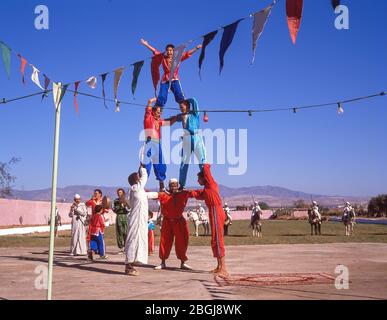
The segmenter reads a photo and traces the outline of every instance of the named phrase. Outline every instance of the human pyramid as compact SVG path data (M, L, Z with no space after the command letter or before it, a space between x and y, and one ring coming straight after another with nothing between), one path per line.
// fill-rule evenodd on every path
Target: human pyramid
M159 97L150 99L145 110L144 121L145 141L142 148L139 171L129 175L128 180L130 186L127 198L123 190L119 190L119 199L115 201L114 212L128 213L127 232L125 243L125 274L135 276L139 275L136 265L148 263L148 199L158 200L163 218L161 229L159 256L161 263L154 269L159 270L165 269L174 241L176 254L181 263L180 268L184 270L192 270L188 263L187 251L189 240L189 233L188 224L183 215L189 197L205 201L208 208L212 235L211 243L213 255L217 260L217 266L212 272L223 277L228 276L225 264L225 252L223 236L223 228L226 217L223 208L217 184L211 173L210 165L206 161L206 152L202 137L199 134L199 109L196 98L185 99L178 75L179 65L174 69L174 73L171 77L174 48L171 44L167 45L164 53L159 52L146 41L141 38L141 43L151 50L158 67L163 66L164 73L160 85ZM172 126L175 122L181 122L184 133L179 179L169 179L167 190L164 184L166 177L167 166L164 162L161 141L161 126ZM95 252L105 257L104 251L103 232L104 226L103 219L97 217L104 213L103 206L88 204L94 209L89 228L89 256ZM189 190L185 188L189 164L192 153L198 158L200 171L197 175L199 185L205 187L197 190ZM163 108L167 100L169 89L173 93L176 101L179 105L181 113L166 119L162 119ZM153 166L154 175L159 182L159 192L147 192L145 188ZM183 53L180 62L185 60L202 47L198 45L193 49Z

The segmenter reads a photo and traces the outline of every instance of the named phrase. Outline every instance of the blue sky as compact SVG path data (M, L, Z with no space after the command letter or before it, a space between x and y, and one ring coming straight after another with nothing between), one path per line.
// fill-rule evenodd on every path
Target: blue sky
M202 108L272 108L334 101L387 90L386 1L378 0L369 4L359 1L341 1L349 4L350 29L338 31L334 26L335 16L328 0L305 1L303 20L296 47L292 45L286 23L284 0L275 7L258 45L255 64L251 67L251 19L241 22L231 47L226 55L223 73L220 77L218 55L220 36L208 47L200 82L197 65L199 53L182 65L180 75L186 96L196 96ZM1 1L0 38L16 51L20 51L29 61L55 80L69 82L87 78L148 57L149 53L139 42L141 36L161 50L169 42L178 44L206 33L265 7L272 1L174 1L88 1L14 1ZM387 148L387 97L346 105L344 115L338 116L335 108L300 112L295 115L289 112L255 114L252 118L242 114L210 114L210 121L202 128L248 128L248 172L242 176L229 176L227 165L214 166L214 173L220 183L231 186L275 185L308 192L333 195L373 195L387 191ZM138 135L142 125L143 109L135 106L122 106L120 113L114 113L114 105L106 110L100 101L79 96L80 115L75 114L70 93L63 100L58 181L59 186L79 184L126 186L127 175L138 168L137 151L140 145ZM50 186L54 122L52 96L41 103L39 97L0 106L0 162L15 156L21 156L22 160L12 171L17 176L16 187L28 190ZM0 65L0 97L11 98L38 91L30 80L25 86L21 85L18 61L13 56L11 80L6 79L4 68ZM135 102L144 103L153 92L148 61L140 76ZM34 25L34 7L43 3L49 7L50 30L35 30ZM131 70L124 73L119 90L120 99L133 101L130 91ZM112 75L106 82L107 96L113 97ZM178 176L178 165L168 167L168 177ZM194 183L197 169L190 167L188 184ZM83 86L81 90L101 95L100 83L94 91ZM175 103L170 96L167 106L174 107ZM156 186L152 175L150 186Z

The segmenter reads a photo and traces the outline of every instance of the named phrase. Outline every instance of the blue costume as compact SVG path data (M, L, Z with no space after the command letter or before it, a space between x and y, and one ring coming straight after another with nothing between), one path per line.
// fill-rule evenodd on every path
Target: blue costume
M202 172L203 168L203 165L206 161L206 152L203 141L202 137L199 133L199 124L200 120L199 115L200 114L197 100L195 98L187 99L191 108L187 114L179 114L177 117L177 121L182 123L183 128L185 131L183 136L182 161L180 167L179 183L181 187L185 187L187 176L189 163L193 151L199 162L199 167Z

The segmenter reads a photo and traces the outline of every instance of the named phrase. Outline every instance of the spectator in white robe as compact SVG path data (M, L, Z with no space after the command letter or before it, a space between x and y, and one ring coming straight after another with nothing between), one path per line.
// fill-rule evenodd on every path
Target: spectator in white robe
M69 217L72 218L71 227L71 242L70 255L87 255L86 232L86 218L88 213L87 208L84 202L81 202L81 198L79 194L74 195L74 201L70 209Z
M128 217L128 228L125 249L126 258L125 265L125 274L138 277L139 273L134 266L136 264L147 264L148 260L148 201L147 194L144 189L148 178L146 169L141 165L139 173L133 173L127 178L130 185L128 198L128 202L131 209L131 212Z

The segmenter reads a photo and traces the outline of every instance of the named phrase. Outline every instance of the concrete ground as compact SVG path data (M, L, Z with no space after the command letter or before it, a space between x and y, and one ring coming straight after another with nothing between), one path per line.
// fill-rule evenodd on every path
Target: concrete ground
M216 278L207 271L213 268L215 263L209 247L189 247L189 263L195 270L191 272L175 269L180 265L173 253L168 262L168 270L155 271L152 267L159 263L157 255L150 257L149 266L139 267L140 276L132 277L124 275L124 257L108 250L109 260L92 263L87 262L84 257L70 257L64 248L57 248L54 265L53 299L60 299L200 299L361 299L387 299L387 244L367 243L360 244L344 243L343 244L232 246L226 247L228 266L232 281L226 281ZM9 248L0 248L0 299L44 299L47 291L39 289L41 282L45 280L44 272L47 260L47 249ZM292 279L310 274L315 275L324 274L322 283L307 283L286 284L280 282L275 285L262 285L262 274L289 274ZM349 289L337 290L334 285L335 269L339 265L345 265L349 270ZM258 281L246 281L247 276Z

